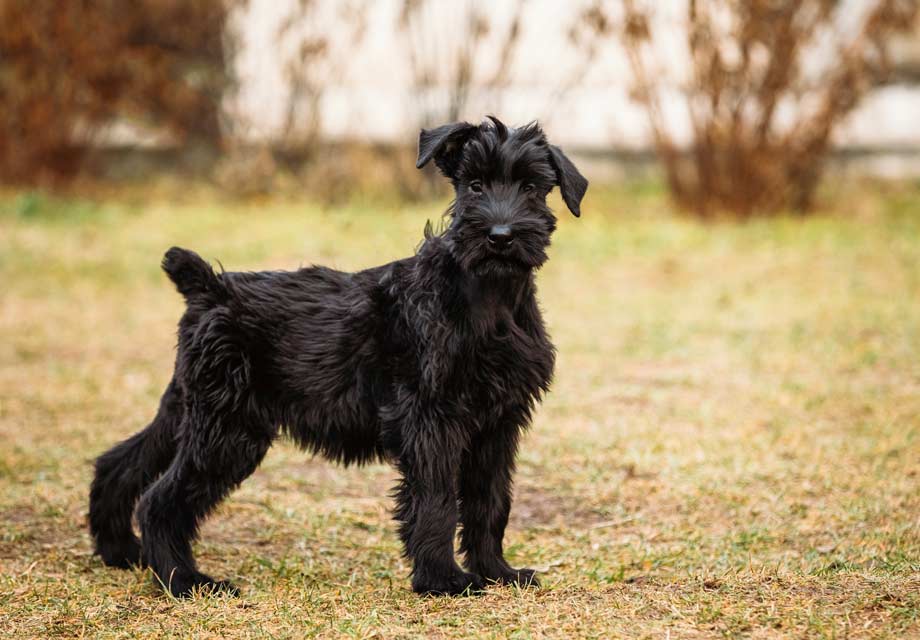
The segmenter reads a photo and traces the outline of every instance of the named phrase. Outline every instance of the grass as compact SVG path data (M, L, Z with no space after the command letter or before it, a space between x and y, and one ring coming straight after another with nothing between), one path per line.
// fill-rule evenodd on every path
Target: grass
M407 254L443 203L415 206L355 204L327 210L297 202L232 203L196 190L176 200L143 193L95 200L6 193L0 198L0 627L8 637L295 637L696 638L723 637L920 638L920 189L908 187L839 200L838 211L814 216L704 225L671 215L658 191L644 188L590 193L582 220L562 218L550 262L540 275L542 303L559 351L556 381L522 447L507 549L514 564L540 567L545 587L538 590L494 589L476 598L420 599L410 592L386 496L394 474L384 466L341 470L283 443L272 450L259 471L205 524L197 550L204 570L241 585L244 597L170 600L155 589L148 573L108 570L93 556L84 520L92 457L146 424L170 373L180 299L157 267L170 244L188 245L234 269L291 268L311 261L354 270Z

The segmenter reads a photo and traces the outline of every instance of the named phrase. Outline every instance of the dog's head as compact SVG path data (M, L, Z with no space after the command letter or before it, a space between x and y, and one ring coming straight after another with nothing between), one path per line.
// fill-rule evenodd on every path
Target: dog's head
M534 123L518 128L510 128L490 115L489 120L478 126L463 122L421 131L417 167L421 168L431 160L454 185L455 199L450 211L451 221L445 237L450 240L453 254L463 268L479 276L504 277L525 274L540 267L547 259L546 251L557 221L546 202L547 195L557 185L569 210L577 217L588 182L560 149L549 143L539 125Z

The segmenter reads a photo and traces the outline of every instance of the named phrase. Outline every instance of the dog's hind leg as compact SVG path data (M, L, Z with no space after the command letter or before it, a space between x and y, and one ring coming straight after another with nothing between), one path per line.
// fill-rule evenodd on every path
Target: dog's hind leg
M95 542L95 551L107 566L124 568L143 563L140 544L132 528L131 519L138 497L169 465L175 454L177 432L184 411L181 393L173 379L164 392L155 418L147 427L130 438L118 444L102 455L95 461L95 476L90 489L89 522L90 530Z
M144 556L159 582L176 597L190 596L196 589L236 593L237 589L229 582L217 581L197 569L191 546L201 521L217 504L257 468L272 442L275 433L269 429L262 429L237 413L221 413L194 400L188 404L183 428L184 438L177 456L167 471L143 495L138 506L137 518L140 525Z

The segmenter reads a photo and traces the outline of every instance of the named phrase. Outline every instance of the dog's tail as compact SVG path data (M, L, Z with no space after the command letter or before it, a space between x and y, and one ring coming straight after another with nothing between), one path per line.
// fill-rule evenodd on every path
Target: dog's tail
M162 268L175 284L178 290L186 299L187 303L200 302L216 304L224 301L229 296L225 285L214 271L210 265L195 252L177 247L172 247L165 253L162 263Z

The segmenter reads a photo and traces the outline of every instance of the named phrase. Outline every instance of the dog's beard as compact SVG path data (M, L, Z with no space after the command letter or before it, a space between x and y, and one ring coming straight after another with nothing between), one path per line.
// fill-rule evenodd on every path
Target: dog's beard
M471 271L477 276L491 278L510 278L522 276L528 274L533 268L533 267L510 256L494 255L488 255L473 265Z
M476 241L470 248L455 247L460 250L456 256L465 270L477 276L497 279L506 278L518 278L527 275L542 266L546 259L545 253L540 249L533 251L525 251L521 248L515 248L510 251L501 253L492 251L480 241Z

